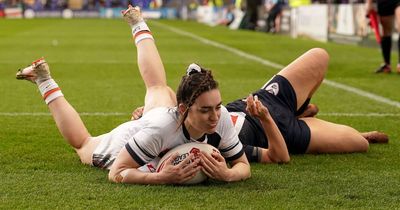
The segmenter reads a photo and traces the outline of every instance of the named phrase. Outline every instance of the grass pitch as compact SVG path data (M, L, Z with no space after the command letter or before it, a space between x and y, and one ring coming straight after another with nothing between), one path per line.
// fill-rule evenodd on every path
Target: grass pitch
M400 92L398 88L400 75L377 75L372 72L382 60L378 49L332 44L245 31L231 31L222 27L212 28L192 22L170 21L162 20L149 22L166 69L169 83L172 87L176 87L188 64L195 62L212 69L219 82L224 102L239 98L260 87L278 70L273 67L240 56L226 49L201 41L198 36L277 64L286 65L311 47L322 47L330 53L331 59L327 79L374 94L384 98L378 101L350 91L323 84L311 102L319 105L320 111L319 118L349 125L361 131L380 130L390 134L390 143L386 145L371 145L368 153L328 155L293 155L290 164L278 165L252 164L252 178L243 182L231 183L210 182L197 186L157 186L112 184L107 179L107 171L82 165L74 151L61 137L36 87L28 82L15 80L15 71L43 55L49 63L53 75L71 104L77 109L92 135L100 135L129 120L131 111L143 103L144 86L137 69L136 50L130 37L130 30L122 20L106 20L90 19L80 20L37 19L33 20L0 20L0 209L88 209L265 209L319 209L323 208L344 209L352 208L367 209L399 209L400 198L399 139ZM392 55L395 62L397 55Z

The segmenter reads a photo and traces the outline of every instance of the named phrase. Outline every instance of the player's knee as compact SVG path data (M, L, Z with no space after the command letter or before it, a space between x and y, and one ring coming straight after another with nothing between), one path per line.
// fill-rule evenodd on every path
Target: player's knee
M91 158L89 158L87 154L80 152L80 150L76 150L82 164L89 165L91 165Z
M82 149L76 149L76 151L80 159L81 163L82 163L86 165L91 165L92 163L92 154L88 154L88 152L81 148Z
M317 70L318 76L321 80L325 77L325 74L327 70L328 66L329 59L329 55L325 49L319 48L312 48L309 52L315 57L316 67L315 69Z
M98 144L99 140L96 139L92 137L88 137L83 141L79 148L75 148L76 151L80 159L80 160L83 164L92 165L92 159L93 153Z
M308 51L313 53L316 54L321 54L319 55L324 56L329 57L329 56L326 50L322 48L317 47L313 48L312 48Z
M329 59L329 55L327 51L325 49L321 48L312 48L310 51L316 56L319 58L317 59L322 63L320 64L326 66L328 63Z

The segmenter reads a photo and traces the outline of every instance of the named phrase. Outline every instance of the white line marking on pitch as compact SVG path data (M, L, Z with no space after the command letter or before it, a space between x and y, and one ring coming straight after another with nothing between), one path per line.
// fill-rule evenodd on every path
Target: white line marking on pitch
M337 116L356 117L400 117L400 113L335 113L337 112L329 113L325 113L321 112L323 113L318 113L317 117L318 116ZM51 116L51 113L43 112L0 112L0 116ZM110 112L83 112L78 114L81 116L128 116L128 118L131 114L130 113Z
M177 28L166 25L162 23L153 21L154 24L167 29L178 34L189 37L196 40L208 45L225 50L244 58L255 61L263 65L277 69L281 69L285 67L280 64L275 63L254 55L248 53L211 40L201 37L186 31L181 30ZM389 99L369 92L347 85L336 82L326 79L324 79L323 83L332 87L356 94L375 101L385 104L400 108L400 102Z

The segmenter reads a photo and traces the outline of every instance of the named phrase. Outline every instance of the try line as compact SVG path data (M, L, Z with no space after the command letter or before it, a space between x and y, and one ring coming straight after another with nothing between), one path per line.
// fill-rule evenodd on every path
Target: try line
M277 69L281 69L285 67L280 64L276 63L248 53L237 49L205 38L201 37L189 32L181 30L177 28L158 22L152 21L152 23L158 26L171 31L177 34L188 37L208 45L225 50L246 59L250 60L255 61L265 66L271 67ZM369 99L375 101L395 107L400 108L400 102L389 99L357 88L340 83L326 79L324 79L323 83L329 86L349 92Z

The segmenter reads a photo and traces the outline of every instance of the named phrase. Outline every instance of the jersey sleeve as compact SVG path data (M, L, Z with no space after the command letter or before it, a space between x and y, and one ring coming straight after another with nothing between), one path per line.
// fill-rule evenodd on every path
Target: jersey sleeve
M161 149L161 140L162 140L158 134L159 129L157 129L153 128L145 128L140 131L133 136L128 142L125 146L127 150L133 159L140 165L144 165L152 160L157 157Z
M230 117L229 113L226 108L223 106L221 108L221 115L219 124L221 131L221 140L218 148L227 161L231 161L235 160L239 158L243 155L244 151L243 150L243 146L239 139L233 124Z
M157 157L160 153L170 134L176 126L176 122L170 113L161 108L149 111L143 118L143 123L146 125L139 131L131 137L125 147L133 159L140 165L144 165L148 163Z

